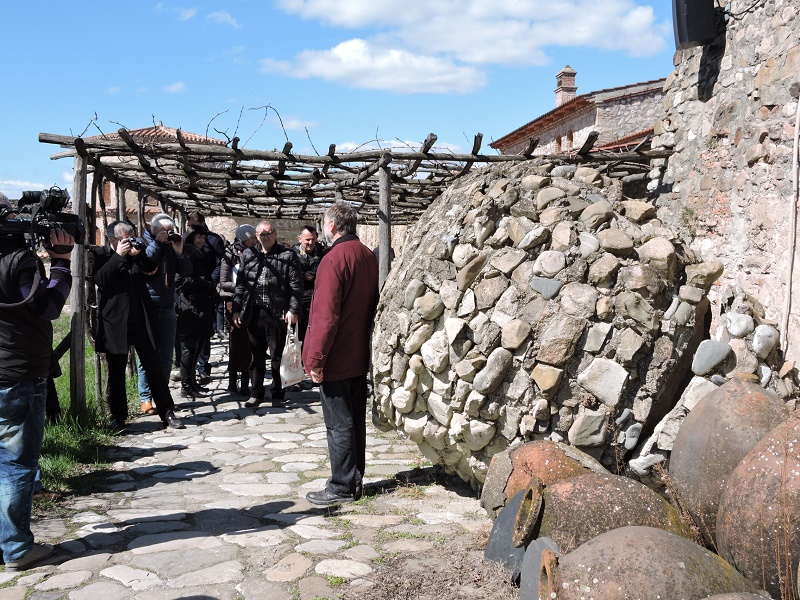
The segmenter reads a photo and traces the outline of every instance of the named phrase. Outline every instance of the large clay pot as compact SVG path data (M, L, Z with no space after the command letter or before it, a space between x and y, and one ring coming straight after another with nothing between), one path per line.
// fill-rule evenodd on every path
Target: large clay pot
M656 528L634 526L616 529L605 533L587 542L571 552L560 556L548 550L543 551L540 579L540 598L568 600L582 600L586 598L609 600L637 599L641 600L670 599L694 600L721 593L755 592L754 586L719 556L684 538Z
M481 495L481 504L491 518L495 518L498 512L508 500L529 486L533 478L537 477L545 485L590 472L604 473L608 472L596 459L567 444L559 443L547 440L542 440L527 443L512 449L496 454L492 458L483 487Z
M770 431L788 418L788 410L776 395L754 383L735 378L703 397L687 416L677 434L670 459L669 474L683 502L695 521L707 545L711 548L714 544L717 512L720 498L730 475L744 456Z
M520 507L514 531L515 545L526 545L535 538L548 537L555 541L563 552L568 552L602 533L621 527L637 525L663 529L694 541L694 537L689 527L681 518L679 512L661 497L643 484L628 478L609 474L603 475L589 473L545 486L531 485Z
M731 593L717 594L704 599L707 600L765 600L768 596L756 593L742 592L737 593Z
M798 562L800 558L800 417L793 416L773 430L757 444L739 464L731 475L720 502L717 523L717 544L720 554L752 582L763 587L775 598L791 598L795 592Z

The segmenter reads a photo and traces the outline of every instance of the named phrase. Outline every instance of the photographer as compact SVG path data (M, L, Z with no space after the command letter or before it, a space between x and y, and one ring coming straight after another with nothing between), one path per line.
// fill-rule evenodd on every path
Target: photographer
M176 274L187 276L191 274L192 266L190 261L183 253L183 239L176 230L175 222L167 214L159 213L151 220L151 232L145 232L144 237L148 244L146 251L147 257L157 263L158 267L156 273L146 279L147 289L157 309L156 345L164 378L168 381L174 356L177 322L175 307L176 296L175 281ZM139 394L142 401L142 410L147 414L153 414L152 403L153 398L146 374L140 362L139 367Z
M71 287L70 258L75 238L61 229L53 228L49 232L45 246L51 260L50 279L47 279L43 263L29 247L25 238L12 235L0 237L0 374L0 547L7 572L24 570L53 553L53 546L34 543L30 525L34 484L43 438L48 375L51 368L53 334L52 321L60 315ZM2 221L9 217L13 206L4 195L0 201Z
M157 274L158 264L146 256L143 243L134 237L134 227L128 223L117 221L108 226L109 248L95 248L88 256L88 270L98 288L99 321L95 338L97 351L106 353L108 365L108 382L105 400L115 431L123 431L128 413L125 374L129 346L133 346L147 375L160 417L165 426L180 429L185 427L174 414L174 404L167 381L164 377L156 348L157 323L156 308L145 285L145 277Z

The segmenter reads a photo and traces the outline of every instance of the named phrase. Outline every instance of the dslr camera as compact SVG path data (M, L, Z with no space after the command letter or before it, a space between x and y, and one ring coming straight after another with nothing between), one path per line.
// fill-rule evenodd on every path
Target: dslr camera
M145 250L147 246L143 241L137 238L129 238L129 246L133 249L140 251L140 252Z
M171 230L168 235L168 241L171 242L179 242L182 240L182 236L178 233L172 230Z
M65 190L53 185L49 190L35 191L24 191L15 208L0 208L0 241L17 241L28 244L32 249L40 244L48 246L50 242L50 230L60 229L71 235L77 244L85 244L85 225L77 215L62 212L70 198L69 193Z

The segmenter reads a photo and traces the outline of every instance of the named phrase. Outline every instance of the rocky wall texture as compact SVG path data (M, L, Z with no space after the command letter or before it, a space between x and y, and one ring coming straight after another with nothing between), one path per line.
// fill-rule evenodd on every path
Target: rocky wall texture
M728 13L718 8L718 39L709 46L678 51L673 58L676 68L665 83L664 115L657 123L653 147L674 148L675 154L667 161L658 161L650 188L657 196L658 218L681 234L703 260L720 260L726 269L718 291L725 297L737 286L762 301L768 312L764 318L780 328L786 304L786 283L789 277L790 242L796 235L789 218L793 195L792 160L800 78L800 8L794 0L774 0L754 3L750 0L735 0L725 3ZM800 349L800 315L795 301L788 331L789 346L787 357L797 360ZM716 291L711 291L712 312L716 321L723 310ZM800 276L796 267L792 276L794 290L800 290Z
M722 271L719 262L700 263L656 218L652 204L623 198L620 186L591 167L530 163L494 166L466 177L447 190L429 209L411 233L403 255L394 265L378 308L372 349L375 392L375 422L404 431L431 461L477 485L484 480L491 456L513 445L532 438L566 441L599 458L606 467L619 472L642 437L674 407L684 374L689 372L695 349L703 337L707 291Z

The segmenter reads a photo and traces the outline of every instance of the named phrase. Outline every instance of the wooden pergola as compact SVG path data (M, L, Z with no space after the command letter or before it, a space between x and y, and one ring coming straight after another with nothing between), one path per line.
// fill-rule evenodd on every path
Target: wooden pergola
M601 165L608 175L620 177L645 177L651 159L668 157L672 151L641 151L637 148L626 152L591 151L598 135L593 132L582 147L572 154L534 155L539 139L531 139L523 153L514 155L481 155L482 134L477 134L469 155L435 150L436 134L430 134L418 149L393 148L337 153L335 145L330 145L326 155L293 155L290 141L280 150L251 150L239 147L238 137L224 145L217 140L196 141L176 130L176 141L149 140L136 135L136 130L120 129L114 134L86 138L40 133L38 141L68 148L50 158L74 158L73 211L87 222L87 204L92 209L86 231L93 232L97 204L102 202L102 181L112 181L118 189L118 217L125 215L125 189L138 192L140 224L146 197L155 198L165 212L172 211L184 216L195 210L211 215L303 220L318 219L333 202L344 199L356 208L361 223L378 224L380 281L381 286L390 272L391 224L413 224L447 187L477 164L526 161L533 159ZM86 287L74 284L70 301L72 310L71 347L71 400L73 412L81 413L85 407L85 375ZM71 263L74 281L85 281L85 250L76 246ZM93 175L90 202L86 203L89 173Z

